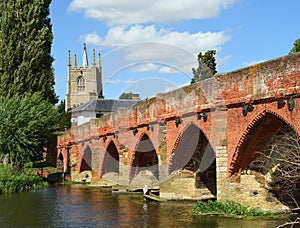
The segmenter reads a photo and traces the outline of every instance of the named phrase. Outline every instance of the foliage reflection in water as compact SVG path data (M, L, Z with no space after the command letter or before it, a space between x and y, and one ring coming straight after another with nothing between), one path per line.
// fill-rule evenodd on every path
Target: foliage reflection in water
M6 227L210 227L244 227L275 227L280 224L284 223L287 219L255 219L247 220L229 218L202 216L193 216L192 213L193 202L169 202L157 203L155 202L145 203L142 198L142 194L119 194L113 193L108 189L84 186L61 186L59 187L51 188L29 192L0 196L0 225Z

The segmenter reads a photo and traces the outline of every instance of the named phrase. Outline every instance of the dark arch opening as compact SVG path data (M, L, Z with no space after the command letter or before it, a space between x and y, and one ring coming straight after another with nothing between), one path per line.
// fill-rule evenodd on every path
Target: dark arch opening
M193 124L191 124L183 133L176 144L177 145L172 154L169 163L168 172L170 176L175 171L181 170L184 172L189 172L190 174L195 176L195 188L207 188L214 195L216 195L216 162L214 150L206 137L202 131L198 127Z
M278 117L270 113L266 113L261 119L254 123L245 138L238 152L238 156L233 170L237 173L255 175L255 179L260 183L262 187L268 190L272 195L266 199L272 201L272 196L274 196L284 204L292 208L300 204L300 178L299 174L300 170L300 139L298 134L294 130L294 129Z
M61 152L58 157L58 159L63 161L63 156Z
M86 171L90 171L92 170L91 166L92 156L91 148L88 146L87 146L84 151L82 160L80 168L80 172Z
M119 154L117 148L114 143L115 142L111 141L108 146L105 154L104 157L102 168L101 175L103 175L110 172L119 173Z
M237 159L235 160L233 165L230 170L231 174L235 173L239 173L245 168L247 164L256 159L258 155L255 151L259 151L263 150L268 143L272 137L284 125L284 121L275 116L270 113L265 113L263 117L252 125L251 128L247 129L247 134L240 146L236 150L237 155Z
M61 152L60 153L56 162L56 167L58 171L63 172L64 170L64 158Z
M152 142L149 138L147 134L144 134L141 139L137 145L136 149L133 156L134 156L130 169L130 179L134 178L141 170L149 170L154 176L157 180L159 179L158 158L157 154Z

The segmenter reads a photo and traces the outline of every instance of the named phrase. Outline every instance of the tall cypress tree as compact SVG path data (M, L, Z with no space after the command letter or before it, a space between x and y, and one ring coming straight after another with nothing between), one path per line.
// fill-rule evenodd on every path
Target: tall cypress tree
M53 59L51 55L51 46L53 38L51 22L49 16L49 7L52 0L2 0L0 4L0 96L11 97L14 95L21 95L25 93L31 93L40 92L43 98L53 104L57 103L57 98L54 91L54 76L52 66Z

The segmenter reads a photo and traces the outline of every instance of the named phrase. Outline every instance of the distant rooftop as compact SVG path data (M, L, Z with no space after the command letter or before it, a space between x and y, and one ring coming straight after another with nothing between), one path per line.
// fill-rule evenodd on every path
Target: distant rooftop
M76 112L87 111L91 111L100 112L98 111L105 112L110 112L118 110L120 108L130 107L131 106L139 102L139 100L135 100L111 99L94 99L89 102L85 104L79 106L70 111L73 113Z

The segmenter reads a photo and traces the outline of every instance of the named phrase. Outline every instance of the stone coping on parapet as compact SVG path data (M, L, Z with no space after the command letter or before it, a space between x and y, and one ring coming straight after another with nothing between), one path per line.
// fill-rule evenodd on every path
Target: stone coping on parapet
M299 63L300 61L300 52L298 52L293 54L277 57L269 60L263 61L261 61L245 67L239 68L238 69L227 72L218 73L214 76L219 76L221 77L226 76L230 74L234 74L244 72L257 67L261 67L262 68L271 64L275 63L280 63L286 62L290 60L295 60L296 58ZM278 64L276 65L279 66ZM300 67L299 65L298 67ZM298 70L300 70L299 68Z

